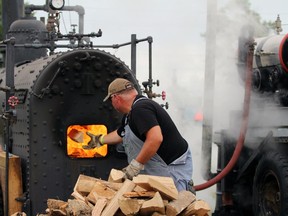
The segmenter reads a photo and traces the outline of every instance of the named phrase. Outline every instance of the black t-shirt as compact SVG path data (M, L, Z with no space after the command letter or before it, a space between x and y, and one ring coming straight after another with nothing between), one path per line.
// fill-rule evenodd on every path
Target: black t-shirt
M160 157L164 160L166 164L169 164L186 152L188 145L185 139L182 137L173 121L166 111L156 102L143 96L137 96L134 101L138 100L132 107L131 111L128 118L128 123L131 129L136 136L144 142L146 138L145 135L148 130L157 125L159 125L161 129L163 137L163 141L160 146L157 152ZM126 116L123 117L122 126L118 129L118 133L121 137L121 134L124 130ZM142 98L139 100L137 99Z

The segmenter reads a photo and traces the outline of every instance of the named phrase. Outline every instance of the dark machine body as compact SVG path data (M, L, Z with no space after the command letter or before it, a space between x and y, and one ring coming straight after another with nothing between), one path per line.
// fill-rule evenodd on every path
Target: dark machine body
M111 168L123 168L126 163L125 157L120 157L122 153L117 153L116 148L110 148L108 155L104 158L74 159L67 156L67 128L71 125L105 125L110 132L120 123L121 117L113 108L110 103L103 103L103 98L105 97L108 85L115 77L122 77L134 79L129 70L123 63L116 58L104 52L97 50L75 50L63 53L41 58L29 63L24 64L15 68L15 87L20 103L16 106L17 118L11 126L11 138L13 142L10 152L21 157L24 185L27 197L24 197L27 208L32 208L33 215L38 212L43 211L48 197L68 198L79 175L84 174L100 178L107 179Z
M233 169L217 184L217 195L214 216L223 215L247 215L262 216L266 215L281 216L288 215L288 111L287 102L288 96L287 92L288 88L288 35L276 35L255 39L252 69L252 82L249 112L249 117L247 130L242 151ZM230 125L229 129L220 131L215 135L218 148L218 172L222 171L233 156L235 151L239 133L243 119L243 110L230 112ZM239 74L242 78L244 82L247 78L246 72L248 63L247 56L247 45L252 39L244 36L239 38L239 49L238 62Z
M6 68L2 69L0 76L0 100L3 108L1 126L6 132L0 136L4 139L8 136L9 145L2 145L2 149L8 147L9 153L19 156L21 161L23 188L23 194L16 199L23 205L22 210L28 215L34 215L45 212L48 198L52 198L66 200L70 197L78 177L83 174L103 179L107 179L112 168L121 169L127 165L126 157L120 146L109 146L107 155L103 157L95 157L75 158L67 155L67 128L72 125L104 125L108 132L115 130L121 122L122 115L113 109L111 102L102 102L107 94L108 85L116 78L120 77L128 79L135 84L137 91L142 92L133 71L118 58L107 52L88 46L71 44L67 47L73 49L57 53L53 52L56 46L51 39L52 32L48 32L44 24L31 17L13 21L7 33L7 39L15 38L14 55L14 74L13 78L14 89L7 87L7 73ZM19 102L15 107L11 107L12 112L5 110L7 106L7 93L11 91ZM5 193L0 201L1 216L4 212L4 201ZM71 34L67 37L78 40L80 35L75 35L75 39ZM152 84L148 81L146 84L151 90ZM6 121L6 114L11 114ZM48 56L48 48L52 51ZM13 4L9 1L4 1L8 4ZM59 38L63 35L55 34ZM7 65L13 63L5 61ZM15 9L15 4L10 7ZM7 127L7 121L11 122Z

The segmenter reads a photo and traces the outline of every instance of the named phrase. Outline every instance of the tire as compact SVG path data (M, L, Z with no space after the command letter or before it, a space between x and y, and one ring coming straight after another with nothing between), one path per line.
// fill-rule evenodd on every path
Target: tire
M253 185L253 210L255 216L288 216L288 162L287 158L282 155L278 152L273 151L265 154L260 161L256 169Z

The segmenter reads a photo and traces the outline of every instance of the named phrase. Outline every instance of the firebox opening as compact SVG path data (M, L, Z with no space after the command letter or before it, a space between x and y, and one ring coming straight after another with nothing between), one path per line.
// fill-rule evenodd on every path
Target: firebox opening
M95 136L102 134L107 134L107 129L105 125L72 125L68 127L67 132L67 153L69 157L74 158L86 158L101 157L105 157L107 154L108 149L107 144L100 146L102 145L96 145L94 141L95 141Z

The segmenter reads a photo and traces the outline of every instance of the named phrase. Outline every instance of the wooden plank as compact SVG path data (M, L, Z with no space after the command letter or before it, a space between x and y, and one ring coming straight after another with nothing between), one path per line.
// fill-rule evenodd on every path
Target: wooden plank
M21 164L21 158L15 155L9 154L9 174L8 172L9 187L8 192L9 196L8 203L9 201L8 211L8 215L12 215L16 212L21 212L23 203L21 202L16 201L16 198L22 197L23 193L22 181ZM2 151L1 153L0 151L0 180L3 196L4 205L5 207L5 202L6 186L5 182L6 174L6 152Z
M196 198L194 194L188 191L183 191L185 190L181 191L180 191L177 199L170 202L166 205L166 214L170 216L174 216L179 214L190 204L196 200Z
M110 216L115 214L119 208L119 206L118 199L122 197L122 196L125 192L129 192L133 190L135 186L135 184L131 181L127 179L126 179L122 187L118 191L110 202L103 211L101 216Z

